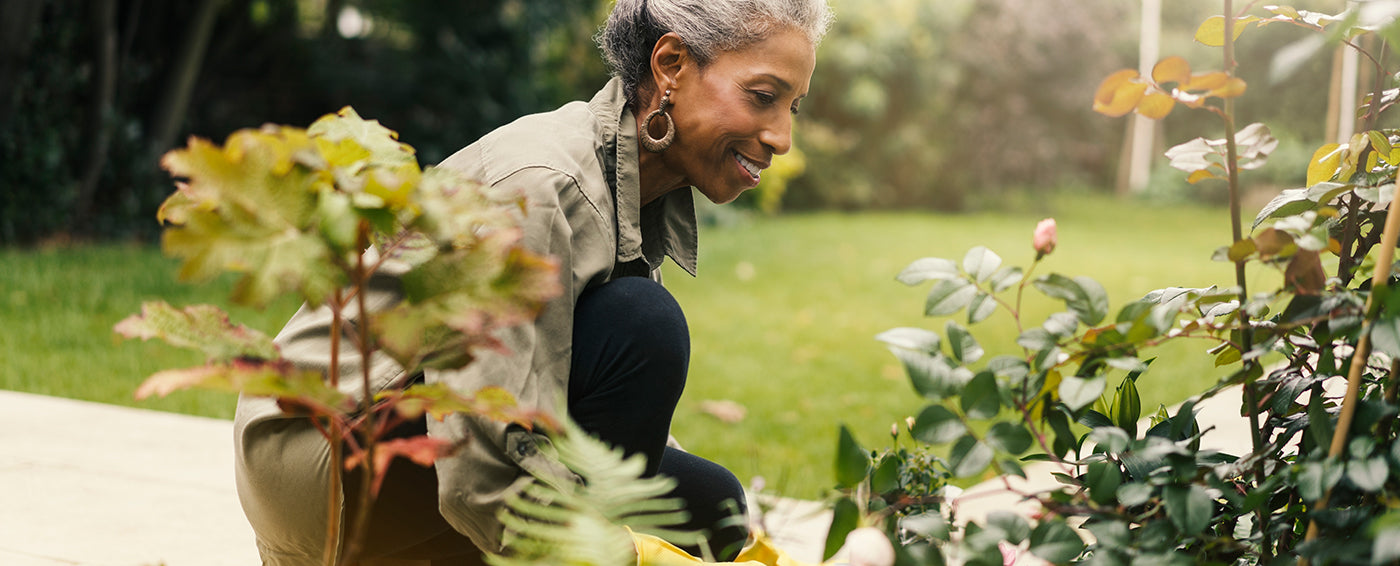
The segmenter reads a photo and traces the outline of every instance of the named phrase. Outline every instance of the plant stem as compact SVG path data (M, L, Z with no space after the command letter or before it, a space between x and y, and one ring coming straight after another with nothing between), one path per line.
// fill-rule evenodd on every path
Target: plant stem
M340 440L344 434L339 419L331 419L325 436L330 448L328 492L327 529L323 560L325 566L334 566L336 562L339 540L341 517L342 468L339 463L343 460L343 447ZM342 290L338 289L333 294L331 305L332 317L330 333L330 361L327 373L327 378L332 388L338 387L340 338L343 324L342 312L344 303Z
M1232 237L1232 244L1243 239L1239 178L1238 151L1235 135L1234 98L1225 98L1223 116L1226 131L1227 165ZM1253 376L1252 366L1258 363L1255 358L1244 362L1245 376L1243 394L1249 418L1253 452L1258 456L1263 449L1264 444L1260 427L1256 387L1256 380ZM1244 259L1235 262L1236 283L1239 288L1239 318L1241 322L1241 355L1248 354L1253 347L1251 322L1246 307L1248 300L1248 292ZM1235 75L1234 30L1236 22L1231 0L1224 0L1224 34L1223 38L1224 72L1231 76ZM1256 512L1261 534L1261 564L1272 560L1273 552L1271 543L1268 539L1270 510L1262 506ZM1256 484L1261 485L1268 479L1262 457L1255 466Z
M367 533L370 514L374 498L376 447L378 434L375 415L372 409L373 397L371 386L371 359L373 348L369 333L370 322L366 299L366 289L370 276L362 251L359 255L355 266L353 283L357 291L355 299L358 310L358 348L360 356L362 391L360 409L363 420L359 426L365 456L360 465L362 478L356 511L347 550L342 559L342 564L353 564L358 555L364 538ZM358 228L357 249L366 250L369 245L370 226L367 220L361 220Z

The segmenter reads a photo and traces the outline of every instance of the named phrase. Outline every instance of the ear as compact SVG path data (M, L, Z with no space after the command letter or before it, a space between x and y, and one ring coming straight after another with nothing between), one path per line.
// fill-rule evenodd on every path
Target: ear
M692 63L689 49L675 32L668 32L659 39L655 45L650 59L653 82L659 92L669 89L673 89L677 86L682 69Z

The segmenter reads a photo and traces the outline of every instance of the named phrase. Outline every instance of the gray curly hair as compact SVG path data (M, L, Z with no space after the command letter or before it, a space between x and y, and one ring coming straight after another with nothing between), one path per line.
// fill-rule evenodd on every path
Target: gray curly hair
M831 26L833 16L825 0L617 0L608 20L596 39L613 74L621 79L629 101L635 103L638 88L649 81L651 55L656 42L667 32L676 32L701 66L707 65L721 52L736 50L763 40L776 30L788 25L804 32L815 47Z

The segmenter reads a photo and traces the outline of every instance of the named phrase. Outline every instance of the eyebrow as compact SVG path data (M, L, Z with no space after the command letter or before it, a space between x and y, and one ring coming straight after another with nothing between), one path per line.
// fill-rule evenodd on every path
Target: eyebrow
M787 91L791 92L795 90L793 86L783 78L771 73L766 73L758 73L759 78L766 78L772 80L781 88ZM795 102L799 102L807 96L805 93L795 97Z

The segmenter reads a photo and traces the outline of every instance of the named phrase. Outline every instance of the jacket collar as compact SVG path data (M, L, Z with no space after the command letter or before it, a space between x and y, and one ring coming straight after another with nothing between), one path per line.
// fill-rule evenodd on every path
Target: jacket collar
M639 150L636 117L627 105L627 98L619 78L613 78L588 104L603 126L602 138L605 168L615 196L617 231L617 264L621 265L643 258L652 270L659 268L666 255L679 266L694 277L697 267L698 229L692 190L684 189L672 191L643 207L640 203Z

